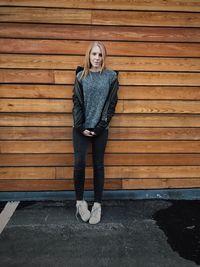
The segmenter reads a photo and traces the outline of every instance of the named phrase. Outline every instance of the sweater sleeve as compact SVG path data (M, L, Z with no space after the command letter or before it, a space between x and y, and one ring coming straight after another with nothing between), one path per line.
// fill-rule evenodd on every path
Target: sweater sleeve
M74 87L73 90L73 94L72 98L73 102L73 107L72 111L74 123L74 128L78 129L81 133L85 130L84 125L84 116L83 103L81 103L80 94L81 94L82 86L80 82L76 76Z
M111 84L109 94L105 104L104 107L100 120L94 129L95 134L98 135L108 126L110 122L113 115L114 115L116 106L118 100L117 91L118 93L119 84L117 74Z

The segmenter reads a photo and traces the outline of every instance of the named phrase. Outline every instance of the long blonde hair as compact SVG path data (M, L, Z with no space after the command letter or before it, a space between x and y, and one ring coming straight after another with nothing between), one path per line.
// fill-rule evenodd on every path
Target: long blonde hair
M105 61L107 53L105 45L102 42L98 41L94 41L93 43L92 41L87 49L85 56L84 63L84 68L82 73L81 78L85 78L88 74L91 67L90 59L90 55L91 51L94 46L98 46L100 48L102 55L102 63L100 71L100 73L106 68Z

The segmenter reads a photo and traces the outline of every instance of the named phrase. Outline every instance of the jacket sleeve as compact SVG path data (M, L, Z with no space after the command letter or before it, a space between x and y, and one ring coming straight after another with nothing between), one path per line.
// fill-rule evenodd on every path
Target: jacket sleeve
M103 109L100 120L94 129L95 134L98 135L108 126L110 122L113 115L114 115L116 106L118 99L118 98L117 94L119 86L118 77L116 76L110 87L110 91Z
M73 102L73 107L72 111L74 123L74 128L78 129L81 133L85 130L84 125L84 111L83 102L80 97L82 93L82 86L77 77L76 77L74 86L73 90L73 94L72 98Z

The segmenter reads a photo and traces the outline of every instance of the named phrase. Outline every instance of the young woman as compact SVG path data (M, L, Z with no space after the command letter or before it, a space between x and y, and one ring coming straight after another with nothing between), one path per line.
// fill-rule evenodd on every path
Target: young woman
M118 80L117 76L117 72L107 69L105 64L106 54L106 49L103 43L95 41L91 43L86 52L84 67L78 67L76 71L76 76L73 94L73 117L74 121L73 132L74 160L74 184L76 196L76 215L79 214L81 218L85 222L89 220L89 224L95 224L99 222L101 218L101 205L104 186L104 154L108 136L108 129L109 123L115 111L115 107L117 103ZM94 204L90 213L88 209L88 205L83 196L84 194L85 168L88 144L92 143L93 168L94 178Z

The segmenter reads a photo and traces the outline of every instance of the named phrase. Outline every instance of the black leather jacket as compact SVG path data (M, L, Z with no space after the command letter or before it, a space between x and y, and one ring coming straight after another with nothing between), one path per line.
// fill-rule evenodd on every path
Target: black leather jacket
M106 128L107 128L111 119L114 114L116 105L118 100L117 92L119 87L118 78L116 78L112 83L110 87L109 92L102 111L101 116L99 121L94 129L95 134L98 135ZM84 100L82 84L79 82L77 78L76 77L73 92L73 108L72 110L74 122L74 128L78 129L81 133L85 130L84 124L85 120L84 111ZM84 69L81 67L77 67L76 72L76 74L82 70ZM117 70L116 73L118 74Z

